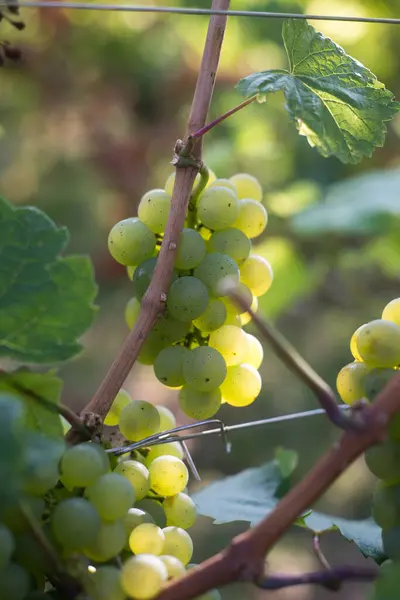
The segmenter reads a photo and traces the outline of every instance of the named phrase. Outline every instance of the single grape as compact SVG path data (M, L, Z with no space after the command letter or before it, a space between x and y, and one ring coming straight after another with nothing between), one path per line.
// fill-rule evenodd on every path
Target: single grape
M239 314L235 314L230 312L228 312L224 325L229 325L237 327L241 327L241 319Z
M183 528L172 526L170 526L163 529L165 540L163 553L178 558L185 566L190 560L193 553L193 543L189 534Z
M179 405L182 411L188 416L197 420L204 420L212 417L217 413L221 405L221 393L218 388L210 391L199 391L193 388L189 385L184 385L180 391L179 396Z
M271 286L273 279L273 273L271 265L263 257L255 255L251 255L240 267L240 279L250 290L254 296L261 296L265 294Z
M390 558L397 561L400 559L400 524L390 529L382 531L382 538L384 554Z
M396 369L390 368L378 368L374 369L368 369L368 372L365 378L365 390L367 398L371 401L374 401L376 397L383 390L387 384L396 373Z
M120 462L114 470L114 472L127 478L131 484L134 490L136 500L140 500L146 496L150 488L149 472L145 465L135 460L126 460Z
M123 589L128 596L137 600L150 600L158 594L164 583L168 578L168 573L167 568L161 559L155 556L151 555L142 554L128 559L123 565L121 571L121 581Z
M143 344L141 349L137 360L140 364L149 365L153 365L159 353L170 344L168 338L163 331L161 331L155 327L153 327Z
M83 552L88 558L97 562L107 562L121 553L125 546L126 538L126 532L123 519L117 519L117 520L106 522L102 522L100 529L94 541L89 545L84 548Z
M119 420L119 427L121 432L128 440L139 441L159 431L160 425L160 416L155 406L148 402L136 400L138 401L133 401L122 409Z
M227 315L227 310L223 301L217 298L211 298L206 309L198 318L193 321L194 326L204 333L209 333L221 327L225 322Z
M214 180L208 187L212 188L213 187L222 187L229 188L236 196L237 194L236 186L228 179L220 178Z
M157 257L152 257L140 263L135 270L132 280L134 294L137 299L141 300L145 294L150 284L154 271L157 261ZM176 281L178 278L176 271L173 271L171 278L171 282Z
M171 197L162 189L154 189L144 194L139 203L138 208L138 218L144 223L155 233L164 233L171 205Z
M209 296L207 288L203 282L196 277L188 276L184 276L173 282L169 289L167 300L167 307L172 317L178 320L186 321L190 321L200 316L207 308L209 300Z
M198 202L197 209L197 217L205 226L212 230L220 230L225 229L231 226L237 218L239 211L238 207L239 203L236 194L228 188L216 186L218 187L210 187L203 192Z
M3 569L9 562L14 550L15 546L15 542L14 537L11 531L4 525L0 523L0 569Z
M132 552L137 555L140 554L147 554L160 555L163 551L165 537L162 529L156 525L151 523L144 523L134 528L131 533L129 539L129 545Z
M130 395L126 390L121 389L113 401L109 411L106 416L104 422L105 425L114 426L118 425L119 419L120 414L123 408L133 401Z
M394 299L386 305L382 313L382 319L391 321L400 326L400 298Z
M122 587L120 570L117 567L109 565L105 565L97 568L95 572L90 574L90 578L88 583L89 591L94 600L125 600L126 596Z
M392 528L396 526L400 526L400 485L387 486L385 485L379 485L376 489L373 497L372 508L372 516L376 523L384 530Z
M13 534L17 534L29 529L29 525L24 517L19 504L12 503L5 506L1 514L3 524L9 528ZM41 522L44 511L46 506L43 498L39 498L34 496L25 495L21 495L20 500L26 505L28 510L37 521Z
M183 341L186 336L189 332L191 328L191 321L184 322L184 321L175 319L168 315L168 317L162 317L158 320L153 328L154 331L159 331L168 344L172 344Z
M227 296L222 299L227 309L228 315L232 315L239 316L239 322L240 320L240 315L246 312L244 308L240 306L233 300ZM247 305L251 305L253 301L253 296L251 292L248 287L241 282L234 284L234 288L236 292L242 296ZM241 327L241 323L237 326Z
M357 338L357 349L363 361L372 367L394 367L400 364L400 326L390 321L380 320L374 320L360 327Z
M247 335L241 328L229 325L224 325L223 327L211 333L209 340L209 346L219 351L225 360L227 367L244 362L248 350L247 339Z
M370 370L363 362L353 362L343 367L338 374L336 384L338 393L343 402L350 405L366 397L365 381L366 377Z
M51 517L51 527L55 538L60 545L69 552L73 550L78 550L91 544L96 538L100 530L101 524L101 520L98 512L94 505L86 499L77 497L62 500L55 508Z
M104 463L98 451L89 443L82 443L77 445L69 447L63 455L61 459L60 466L61 473L60 478L64 485L68 489L72 489L75 487L85 487L95 482L101 475L105 473L104 467Z
M122 518L135 502L135 493L131 482L125 477L115 472L103 475L95 481L95 483L85 489L85 495L88 499L97 509L103 521L112 521Z
M207 244L207 248L209 252L218 252L230 256L239 265L246 259L249 257L251 249L251 243L248 237L238 228L229 228L213 233Z
M242 364L228 367L227 376L221 387L221 393L226 402L233 406L242 407L250 405L256 399L260 392L262 384L260 375L255 368L248 364Z
M201 346L191 350L185 357L183 367L183 371L186 382L198 391L211 391L219 387L226 377L226 363L220 352L213 348L205 346Z
M147 225L138 218L127 218L114 225L109 234L108 241L108 247L111 255L116 261L125 266L136 265L152 256L155 250L156 244L156 239L154 234Z
M31 588L31 578L29 573L21 566L15 563L8 563L1 572L1 600L24 600Z
M250 313L246 312L240 315L240 325L243 327L249 323L252 319ZM252 300L251 307L252 311L256 313L258 309L258 299L255 295Z
M261 203L253 199L246 198L239 201L239 213L237 218L233 225L236 228L242 232L250 239L256 238L262 234L266 228L268 221L268 213Z
M35 577L36 580L43 578L45 573L50 573L53 566L46 552L36 538L32 531L26 531L15 536L15 549L13 553L13 561L18 564ZM48 524L47 527L40 527L40 532L44 538L54 545L58 545L50 529Z
M165 527L166 523L166 517L163 508L162 504L156 500L148 498L144 498L135 504L135 507L140 509L148 513L153 519L156 524L161 528Z
M394 484L400 482L400 444L399 444L389 439L382 443L371 447L365 452L365 461L370 471L377 477L385 481L385 482Z
M163 506L167 519L167 526L177 526L186 530L193 526L196 520L197 514L196 506L191 498L186 493L180 493L176 495L166 498L163 504Z
M175 259L175 268L181 270L187 271L192 269L199 265L206 255L206 245L204 240L198 232L192 229L184 228L180 235Z
M168 574L168 579L174 579L183 575L186 573L185 567L181 561L177 558L173 556L166 555L162 555L158 558L160 558L166 567Z
M126 272L128 277L132 282L133 275L135 271L136 267L136 265L131 265L126 267Z
M184 455L181 444L178 442L171 442L157 445L151 447L146 457L145 463L148 467L157 457L167 455L176 457L182 460Z
M168 346L161 351L154 362L154 372L158 380L166 386L172 388L180 388L185 382L183 375L183 362L185 356L189 351L185 346Z
M158 494L162 496L172 496L182 491L186 487L189 476L186 465L181 460L176 457L168 455L157 457L149 466L150 480L151 488Z
M59 448L48 447L48 439L40 435L34 435L29 438L25 457L26 459L23 487L25 493L35 496L42 496L57 484L59 477L59 463L64 447L60 444ZM50 450L55 451L53 454Z
M257 201L261 202L263 194L261 186L259 182L256 178L251 175L244 173L240 173L231 177L230 180L234 185L239 199L247 198L251 198Z
M207 255L194 271L194 275L206 285L212 295L216 297L226 295L221 292L221 282L227 277L232 278L233 281L239 281L239 268L234 260L227 255L215 252Z
M164 431L175 428L177 423L174 414L167 407L160 405L155 406L159 414L160 418L160 426L159 431Z
M138 508L134 507L135 508L130 508L124 517L123 520L126 532L127 540L125 545L125 549L130 549L129 542L129 537L132 531L139 525L146 523L154 523L154 520L149 513Z
M139 301L136 297L132 297L128 302L125 308L125 321L129 329L133 328L136 322L140 312L141 307L141 303Z
M245 362L253 367L257 369L261 366L263 359L264 354L263 351L263 346L257 338L251 334L246 334L247 338L247 350L245 358Z
M362 358L357 348L357 343L358 335L361 329L361 327L359 327L354 333L351 338L350 345L350 350L355 360L359 362L362 362Z

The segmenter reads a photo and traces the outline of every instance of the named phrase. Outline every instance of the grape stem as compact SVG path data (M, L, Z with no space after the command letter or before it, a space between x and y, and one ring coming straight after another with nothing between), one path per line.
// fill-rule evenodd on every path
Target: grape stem
M200 176L200 180L192 192L188 208L188 225L190 228L194 228L196 221L195 217L196 215L196 208L198 200L201 194L206 187L209 179L209 170L206 164L203 161L199 172Z
M222 115L204 126L197 131L191 134L192 139L199 139L209 131L232 115L244 108L255 101L258 96L257 94L247 99L235 107L231 109Z
M114 399L124 382L137 358L143 344L159 316L165 308L166 297L172 273L179 236L183 228L190 196L196 176L201 167L202 139L196 140L187 137L185 141L177 144L177 155L173 161L176 167L176 174L170 211L163 241L152 280L142 302L142 307L135 326L124 342L108 372L93 397L84 410L97 414L104 419ZM196 131L204 126L211 101L227 19L227 14L222 15L213 15L210 19L206 41L187 127L187 132ZM229 10L230 0L212 0L212 10ZM74 435L72 431L67 439Z
M331 567L322 550L320 544L320 534L315 534L313 538L313 549L316 556L318 560L324 569L328 571L332 568Z

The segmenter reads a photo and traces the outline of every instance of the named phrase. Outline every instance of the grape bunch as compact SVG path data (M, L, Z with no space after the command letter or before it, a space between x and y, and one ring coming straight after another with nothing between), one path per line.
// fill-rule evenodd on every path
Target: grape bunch
M387 304L382 313L382 318L363 325L356 330L351 339L350 348L355 361L344 367L338 374L337 387L339 394L345 403L352 404L363 398L372 402L400 366L400 298L396 298ZM377 524L382 528L382 535L384 552L391 559L400 560L400 414L393 417L388 427L388 435L385 441L368 449L365 454L366 463L369 469L379 480L373 497L372 515Z
M167 387L179 390L179 403L183 413L200 421L214 416L223 402L239 407L250 405L261 391L261 380L258 370L263 358L262 346L256 338L242 329L251 319L249 313L240 310L227 296L223 284L224 280L229 279L253 309L257 309L259 297L267 292L272 283L273 273L269 262L262 257L252 253L251 239L258 237L266 228L268 219L267 212L262 203L262 190L258 181L249 174L238 174L228 179L217 179L213 173L202 193L196 193L196 181L183 231L180 235L172 278L168 292L165 311L144 343L138 359L140 363L153 366L156 377ZM168 178L164 189L151 190L141 198L138 208L138 217L128 218L116 224L110 231L108 242L110 252L114 259L125 266L132 281L133 295L126 307L125 316L129 329L135 325L140 309L142 299L148 288L153 274L171 206L171 197L175 174Z
M21 456L14 456L18 463L19 482L11 489L18 497L0 508L0 595L2 600L62 600L57 590L58 576L54 569L71 576L78 582L82 590L79 600L148 600L156 596L168 580L182 576L192 565L193 542L187 531L196 521L196 507L186 491L188 472L180 443L167 443L128 453L117 459L100 444L92 441L67 447L62 438L55 441L38 433L29 433L25 425L27 417L24 407L17 397L2 393L0 397L0 411L2 415L2 434L11 452L21 447ZM130 440L137 441L160 431L173 428L176 424L174 416L167 408L134 400L122 389L115 399L106 419L108 425L118 425L122 434ZM219 591L213 590L203 596L201 600L220 600Z

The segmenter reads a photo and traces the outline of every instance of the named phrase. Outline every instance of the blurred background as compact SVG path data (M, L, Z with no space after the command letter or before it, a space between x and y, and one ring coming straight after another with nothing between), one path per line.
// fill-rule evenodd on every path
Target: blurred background
M208 21L207 17L45 9L23 9L26 31L17 32L2 24L2 35L22 48L24 60L0 70L0 193L15 204L34 204L47 212L59 225L66 225L71 233L70 252L91 254L100 290L95 324L84 338L84 353L60 369L65 380L64 401L79 410L95 391L127 333L123 310L132 292L125 272L107 253L107 234L114 222L135 214L138 202L147 189L162 187L171 170L170 162L175 141L183 135L197 75ZM258 177L265 191L264 202L270 216L268 228L255 249L272 263L276 281L260 304L260 311L272 319L323 377L334 387L337 371L351 360L349 342L352 332L364 322L379 317L386 302L399 295L400 269L400 117L388 125L387 144L357 166L343 165L335 159L322 159L296 131L285 110L283 96L277 93L262 105L251 105L206 135L204 159L220 178L245 170ZM232 434L233 452L227 457L218 438L192 444L193 455L203 478L202 484L272 459L277 445L300 452L299 479L339 435L322 416ZM242 100L233 88L236 82L253 71L287 67L279 20L231 18L228 25L210 116L214 118ZM320 22L313 24L368 67L399 97L400 38L397 25ZM265 347L262 394L252 406L243 409L223 408L219 416L228 424L314 408L316 401ZM240 9L368 16L400 16L400 1L360 0L303 1L232 0L231 9ZM318 509L351 518L367 518L374 481L360 459L318 503ZM310 533L297 530L289 533L271 554L272 569L293 573L318 568L312 553ZM176 405L176 394L157 383L151 368L135 366L125 386L135 398L168 405L185 422ZM241 523L214 527L209 519L201 518L194 531L197 561L224 547L233 535L247 527ZM332 563L366 563L358 550L335 534L328 534L321 543ZM275 600L327 600L333 593L304 587L269 594ZM224 591L224 599L261 599L267 595L244 585ZM336 597L360 600L368 594L367 585L347 585ZM183 6L210 6L205 0L167 1L152 4Z

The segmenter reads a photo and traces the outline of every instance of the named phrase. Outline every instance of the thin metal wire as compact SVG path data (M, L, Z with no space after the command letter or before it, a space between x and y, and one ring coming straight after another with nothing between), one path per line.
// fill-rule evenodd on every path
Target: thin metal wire
M226 15L230 17L268 18L273 19L302 19L318 21L334 21L390 24L400 24L400 18L369 17L324 15L258 11L234 10L227 11L202 8L169 7L155 6L144 6L124 4L103 4L83 2L76 2L53 0L46 1L44 0L22 0L19 2L0 2L0 7L13 6L24 8L65 8L77 10L89 10L140 13L155 13L189 15Z

